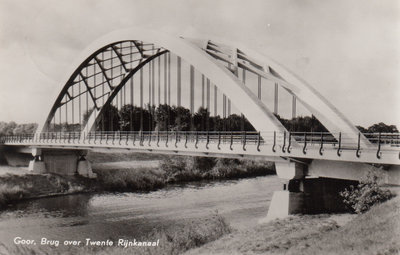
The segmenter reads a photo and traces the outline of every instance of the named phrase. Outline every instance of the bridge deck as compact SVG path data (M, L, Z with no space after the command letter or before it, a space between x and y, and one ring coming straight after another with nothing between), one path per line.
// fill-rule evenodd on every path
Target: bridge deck
M38 135L4 136L0 138L0 143L10 146L27 146L36 148L85 149L123 149L142 152L184 155L228 157L245 157L296 158L318 159L344 161L400 165L400 135L387 133L375 134L365 134L364 136L371 142L370 146L363 146L358 143L349 142L349 139L342 138L336 139L330 133L312 133L244 132L186 132L182 131L172 132L155 132L92 132L82 135L76 132L42 133Z

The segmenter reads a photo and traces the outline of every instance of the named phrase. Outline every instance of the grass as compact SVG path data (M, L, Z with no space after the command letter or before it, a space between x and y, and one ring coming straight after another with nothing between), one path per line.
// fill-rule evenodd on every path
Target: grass
M20 199L25 196L26 196L26 190L22 188L18 185L0 184L0 208L4 206L10 202L11 201L19 200Z
M356 217L353 221L341 228L323 235L316 235L313 239L308 242L299 243L298 252L292 252L288 254L321 254L321 250L325 254L383 254L387 255L400 253L400 197L396 197L382 204L375 206L369 211ZM310 241L312 241L312 246Z
M198 219L188 220L180 224L168 229L157 230L142 241L154 241L159 240L159 246L155 247L128 247L126 248L114 246L110 247L91 247L87 246L71 247L66 247L61 244L58 248L53 248L46 246L9 246L4 244L0 244L0 253L17 255L22 254L29 254L33 255L40 254L75 254L73 255L94 254L104 255L107 254L118 254L122 255L129 254L142 255L146 254L150 255L163 254L168 255L181 254L188 250L205 244L209 242L214 241L223 236L231 232L231 228L220 215L217 214Z
M87 192L96 190L94 182L81 177L67 176L60 176L52 174L33 175L29 174L23 175L17 175L8 174L0 176L0 209L6 207L8 204L18 200L48 196L53 195L70 194L80 192Z
M134 166L133 163L131 168L128 167L129 162L124 161L134 156L129 155L118 159L124 160L123 168L121 170L119 165L107 164L102 165L98 164L93 165L93 170L98 176L97 181L104 191L149 191L161 188L169 184L206 180L212 180L233 179L274 174L275 172L273 163L265 161L237 160L238 159L221 159L201 157L178 156L166 157L161 160L159 167ZM92 152L92 158L98 158L101 162L114 155L112 154L105 156L105 153L98 154ZM154 161L155 157L147 159Z
M132 169L122 169L94 170L97 174L97 180L98 184L103 190L108 191L149 191L161 188L166 185L165 179L164 172L157 169L146 168L142 168Z
M400 198L396 197L386 202L372 207L372 209L364 214L358 215L353 215L353 219L343 226L340 226L330 215L294 216L281 220L277 220L259 226L254 229L250 229L241 231L237 231L214 242L208 244L198 249L192 250L187 253L192 255L207 254L294 254L298 255L321 254L347 254L351 255L366 254L399 254L400 250Z
M187 181L212 180L233 179L260 176L271 174L275 174L274 164L272 162L262 161L243 160L218 158L195 157L181 156L174 156L161 161L160 168L165 171L168 183Z
M112 152L107 152L89 151L87 158L89 160L92 162L101 163L110 162L131 161L139 161L158 160L162 160L166 158L168 158L168 156L159 154L145 153L140 153L134 152L136 153L122 152L118 153Z

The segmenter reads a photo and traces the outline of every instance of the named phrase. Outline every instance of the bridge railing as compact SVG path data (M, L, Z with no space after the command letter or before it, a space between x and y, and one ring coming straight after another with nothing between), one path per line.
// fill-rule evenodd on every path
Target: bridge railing
M354 150L358 158L362 150L368 150L375 149L377 157L380 158L382 151L396 150L400 149L400 133L371 133L359 134L357 138L351 137L345 134L339 133L334 135L328 132L258 132L230 131L131 131L117 131L115 132L91 132L82 135L80 132L51 132L36 134L0 136L0 144L23 144L71 144L128 145L137 146L150 145L163 143L167 146L176 146L184 142L185 146L189 143L194 143L197 149L197 144L201 143L206 144L206 148L211 144L219 146L222 144L229 144L231 148L240 144L244 150L246 146L257 146L258 151L261 146L271 146L272 151L282 150L282 152L289 152L295 147L301 147L305 155L308 149L318 149L320 154L323 155L325 149L336 149L339 157L343 150ZM361 140L363 136L371 142L372 147L368 147L362 146Z
M22 134L20 135L8 135L0 136L0 144L13 143L19 143L23 144L24 143L29 143L34 141L34 134Z
M164 142L167 144L171 142L178 143L184 142L187 143L198 143L200 142L225 144L229 143L236 144L241 143L239 144L248 143L248 144L265 143L259 132L223 132L211 131L207 132L201 131L142 131L144 132L137 131L133 132L129 131L119 131L117 132L91 132L86 135L84 139L88 142L97 142L106 144L110 141L113 145L117 142L120 144L124 142L132 142L133 144L137 143L141 145L144 143L151 143L155 142L159 143Z

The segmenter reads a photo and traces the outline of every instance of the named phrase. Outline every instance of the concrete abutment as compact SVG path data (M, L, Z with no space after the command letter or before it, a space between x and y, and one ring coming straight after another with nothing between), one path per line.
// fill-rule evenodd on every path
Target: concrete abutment
M92 172L91 164L86 158L87 151L83 150L78 150L50 149L46 150L42 149L33 149L32 152L34 159L30 161L29 166L29 170L36 173L54 173L62 175L73 175L78 174L85 177L91 178L95 178L96 174Z
M278 218L284 218L292 214L308 214L346 212L348 209L338 193L352 185L357 185L361 177L365 175L367 171L371 169L371 166L364 164L347 164L343 162L323 161L316 160L309 162L294 162L289 160L285 162L276 162L275 165L278 177L283 181L283 190L274 192L271 201L267 216L262 222L266 222Z

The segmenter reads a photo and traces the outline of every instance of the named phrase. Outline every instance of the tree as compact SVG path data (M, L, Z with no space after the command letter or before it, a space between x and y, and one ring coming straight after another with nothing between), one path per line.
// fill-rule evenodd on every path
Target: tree
M367 129L361 126L356 126L357 129L362 133L367 133L368 132Z
M177 107L173 107L176 115L175 119L174 124L173 130L180 131L188 131L190 130L191 118L192 117L189 109L188 109L181 106Z
M208 130L207 129L207 122L209 121L210 117L210 113L207 108L200 107L193 117L193 121L195 130L202 131Z
M210 129L208 130L215 131L222 131L223 127L223 123L221 118L218 114L217 116L214 116L210 117L209 121L209 125Z
M169 130L170 118L171 112L173 111L172 107L166 104L162 104L155 110L154 119L156 123L156 129L160 131L165 131Z
M282 118L278 115L277 114L275 115L282 124L288 131L293 132L328 132L328 131L322 124L318 119L317 120L313 114L310 118L310 116L302 116L290 119L290 120Z
M371 125L367 130L367 132L372 133L376 133L380 132L385 133L395 133L399 132L396 126L394 125L388 125L382 122L379 122L379 123Z
M138 131L140 130L145 131L149 131L150 129L150 125L151 125L150 121L152 121L150 112L146 109L143 109L139 107L131 105L124 105L119 112L120 119L119 122L120 129L124 131Z
M26 124L19 124L14 128L13 133L13 134L18 135L27 134L31 134L35 133L38 126L38 124L36 123L30 123Z
M97 117L99 120L96 128L97 130L108 131L119 131L120 129L120 118L118 110L115 106L111 105L105 105L107 106L102 106L104 107L101 112L101 115Z
M240 116L236 114L231 114L226 118L221 120L221 123L222 127L218 126L217 125L218 130L222 130L226 129L228 131L255 131L255 129L249 121L244 116Z
M11 135L13 134L13 130L15 129L17 125L16 123L12 121L8 123L6 122L2 122L1 120L0 125L0 135Z
M120 109L119 114L120 118L119 122L120 128L122 131L128 131L132 129L133 129L133 125L135 118L133 117L136 117L134 113L134 106L130 104L129 105L125 105Z

